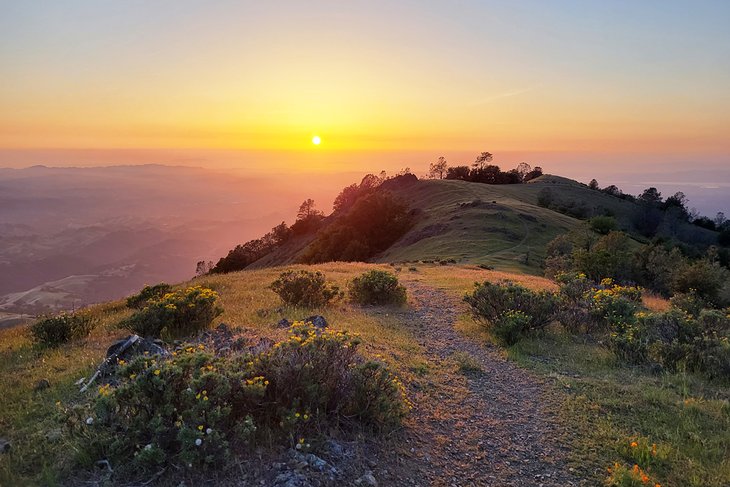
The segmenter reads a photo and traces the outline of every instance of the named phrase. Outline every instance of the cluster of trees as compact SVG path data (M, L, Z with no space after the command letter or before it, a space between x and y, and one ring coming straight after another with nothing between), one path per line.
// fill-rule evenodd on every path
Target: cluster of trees
M387 191L369 192L356 200L347 211L320 232L302 257L302 261L308 263L317 263L331 261L365 261L390 247L397 240L411 227L413 220L406 205Z
M654 187L647 188L641 194L634 196L624 192L615 185L611 185L601 189L594 178L587 186L591 189L602 192L621 199L633 202L639 205L633 220L633 224L641 234L647 237L654 237L664 223L673 230L677 222L687 222L706 229L720 232L718 243L725 246L730 246L730 223L722 212L718 213L714 219L701 215L694 209L689 208L686 195L680 191L664 199L661 193Z
M613 231L599 238L589 231L582 231L559 236L548 244L545 265L546 276L553 277L562 272L581 272L594 281L609 277L621 283L638 284L666 296L678 293L693 293L710 303L720 306L730 305L730 250L711 246L704 255L693 258L683 252L682 248L669 242L657 240L649 245L639 245L623 232Z
M432 179L445 179L460 180L490 184L516 184L525 183L542 175L542 168L538 167L533 168L527 163L520 163L514 170L502 171L498 165L490 164L493 160L493 154L486 152L482 152L471 166L464 165L449 167L445 157L439 157L437 161L429 165L428 177Z
M313 263L328 261L363 261L386 249L410 228L412 219L407 206L387 191L380 189L384 182L395 185L405 181L409 182L417 180L407 168L390 178L384 171L378 176L367 174L359 184L353 184L344 188L334 200L331 225L326 225L324 213L317 209L314 200L308 198L300 205L295 223L290 226L283 222L261 237L236 246L216 263L201 261L197 263L196 274L225 273L242 270L295 238L320 232L302 255L301 262Z

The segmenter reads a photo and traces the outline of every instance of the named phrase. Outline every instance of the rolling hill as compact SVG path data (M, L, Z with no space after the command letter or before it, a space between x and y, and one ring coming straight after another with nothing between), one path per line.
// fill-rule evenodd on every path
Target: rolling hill
M413 226L386 250L369 260L378 263L452 260L467 264L480 264L502 270L541 274L547 244L558 235L586 228L585 219L601 215L610 215L616 219L618 229L626 232L639 243L649 242L635 221L641 206L636 202L591 189L584 184L560 176L544 175L525 184L492 185L458 180L388 180L378 190L388 190L406 204L415 217ZM329 227L346 217L346 212L325 217L319 230L288 241L249 266L253 269L301 262L315 239ZM657 234L661 237L704 247L716 243L718 233L681 221L660 224ZM548 190L554 201L571 208L579 208L584 218L578 218L538 205L538 199Z

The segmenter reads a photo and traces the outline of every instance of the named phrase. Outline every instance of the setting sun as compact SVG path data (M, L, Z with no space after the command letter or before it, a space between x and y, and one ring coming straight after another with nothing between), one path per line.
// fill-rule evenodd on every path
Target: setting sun
M321 141L321 139L319 136L315 135L312 139L312 143L315 145L320 145Z

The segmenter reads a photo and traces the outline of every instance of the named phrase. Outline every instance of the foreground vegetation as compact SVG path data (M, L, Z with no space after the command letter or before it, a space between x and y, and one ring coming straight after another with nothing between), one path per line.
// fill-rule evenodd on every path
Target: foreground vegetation
M172 293L200 287L216 292L215 304L224 310L215 320L282 344L277 349L299 349L300 343L314 337L334 354L349 348L355 335L318 336L309 324L283 329L277 324L281 318L302 319L319 311L337 329L356 333L363 373L392 370L405 384L420 383L431 367L413 329L398 312L370 313L370 307L349 302L360 295L346 296L332 289L353 289L352 282L371 283L364 294L386 287L402 293L389 276L395 274L401 284L418 283L442 289L458 298L475 291L474 281L493 297L502 293L499 282L512 281L504 305L513 309L516 302L525 303L520 315L509 318L518 331L501 336L491 327L473 320L465 310L456 328L478 340L498 343L507 356L548 379L563 398L562 416L569 440L571 464L579 478L609 485L725 486L730 479L730 390L725 382L683 358L672 366L645 361L630 361L612 343L610 318L634 316L636 326L648 326L647 317L666 315L685 303L671 302L606 282L583 290L581 279L556 282L536 276L506 273L469 266L411 263L406 266L380 266L369 264L323 264L315 267L294 266L196 278L194 286L174 287ZM124 363L118 387L79 394L77 380L91 375L111 341L129 334L118 326L145 308L128 308L123 301L94 307L87 312L95 325L86 336L75 337L62 347L39 346L26 328L3 330L0 343L0 380L4 393L0 400L2 433L12 442L12 453L0 456L0 485L59 483L103 458L125 458L150 472L162 461L199 466L215 465L218 458L229 459L217 476L237 467L237 454L253 444L316 444L324 416L313 411L341 411L338 429L356 417L355 428L380 429L404 413L400 386L390 389L383 410L393 412L382 417L357 409L362 400L335 402L325 408L320 401L340 395L317 392L308 404L291 401L303 395L289 387L265 390L282 371L269 351L253 366L234 357L218 357L213 350L178 344L173 349L180 355L173 361ZM327 298L320 309L285 303L272 286L275 281L297 283L300 276L309 276ZM196 413L191 417L169 418L160 423L125 413L131 405L153 401ZM556 321L529 314L536 309L561 310L555 304L570 297L581 300L590 289L590 302L570 307L586 314L563 315ZM143 438L131 435L113 444L104 434L104 425L113 425L113 430L147 431ZM455 355L453 359L463 373L482 373L469 356ZM222 405L235 397L247 404L240 418L231 416ZM355 374L342 379L344 390L365 392ZM245 380L239 392L220 387L232 374ZM169 395L150 395L160 380L176 384ZM261 410L259 400L273 393L282 408ZM198 408L212 408L217 412L205 422L196 422ZM245 429L230 437L229 422ZM68 433L74 427L84 440ZM90 416L94 425L91 430L85 422ZM619 307L609 295L620 297Z
M116 478L146 479L162 464L194 467L187 476L210 466L220 467L214 474L219 478L239 469L237 456L251 447L277 445L308 447L320 441L325 430L384 432L399 422L409 406L397 375L406 379L424 365L416 340L395 318L371 315L340 297L328 308L287 305L269 286L281 276L281 268L221 276L212 276L161 295L151 295L146 304L117 302L94 307L87 312L96 325L87 336L75 336L62 347L37 342L26 328L3 330L0 345L0 375L4 392L0 402L2 436L11 441L11 452L0 457L0 485L53 484L93 473L95 462L106 458L115 468ZM107 346L130 332L123 327L138 324L152 313L152 322L176 323L176 319L163 320L158 313L174 313L171 304L188 314L199 308L209 323L214 318L247 335L274 339L273 348L224 356L200 343L173 345L174 357L144 356L118 366L117 379L110 387L101 382L80 394L78 380L90 376L104 357ZM335 286L346 288L349 282L373 266L326 264L318 267ZM326 315L331 327L321 331L301 322L284 329L276 323L283 318L302 319L316 312ZM172 339L182 333L194 337L194 330L153 326L150 333ZM218 319L208 311L223 308ZM301 376L302 369L311 371L309 378Z

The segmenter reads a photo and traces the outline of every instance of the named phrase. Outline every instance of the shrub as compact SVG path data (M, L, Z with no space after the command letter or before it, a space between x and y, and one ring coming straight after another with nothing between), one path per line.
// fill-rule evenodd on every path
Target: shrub
M215 291L199 286L195 286L168 293L160 297L149 300L146 305L123 322L125 326L142 336L171 338L188 336L207 328L215 317L221 314L223 310L217 304L219 296Z
M605 279L601 281L601 286L592 293L590 306L594 317L607 325L614 327L622 324L633 323L635 320L635 315L641 305L641 289L634 286L622 286L613 283L612 279Z
M199 345L183 345L168 359L152 356L140 356L119 368L117 386L103 385L99 389L91 431L97 436L85 442L88 448L95 442L123 474L155 471L165 464L178 469L222 467L239 451L253 448L259 442L297 443L330 427L350 427L358 425L386 429L398 424L409 408L402 383L383 364L365 361L357 352L358 338L345 332L319 329L304 323L294 323L290 329L290 337L269 349L253 354L246 352L221 357Z
M589 222L591 229L603 235L606 235L612 231L616 230L618 226L615 218L610 216L597 216L590 219Z
M172 291L172 286L165 283L160 283L153 286L146 286L137 294L130 296L126 299L126 304L128 308L139 309L143 308L149 300L161 298L164 295Z
M57 346L75 339L87 337L96 324L95 320L87 312L66 313L64 312L57 315L42 317L32 325L30 329L33 339L38 343L48 346Z
M555 295L546 291L535 292L512 282L507 281L494 284L487 282L476 284L475 289L471 294L467 294L464 299L471 307L473 315L492 329L496 327L500 329L499 333L511 340L513 332L520 336L542 329L554 319L557 302ZM511 311L521 314L506 314Z
M274 292L278 294L284 303L290 305L307 307L311 308L325 306L332 300L341 295L339 288L326 282L324 274L318 271L314 272L304 270L294 271L290 270L282 273L279 278L272 283L270 287Z
M683 367L688 370L700 373L711 379L727 380L730 375L730 345L728 338L730 327L730 318L716 310L703 310L697 319L677 308L673 308L663 313L638 313L636 323L617 326L611 336L611 345L618 355L634 363L642 363L657 364L668 370L675 371Z
M378 270L371 270L353 279L349 286L349 296L352 301L359 304L366 305L402 304L406 302L407 297L405 287L399 284L397 277L389 272Z
M147 471L171 463L183 467L207 467L224 464L230 457L230 447L243 446L252 439L257 427L252 414L259 406L266 390L266 381L242 363L233 363L225 359L217 358L211 353L192 346L177 353L173 360L164 360L156 356L140 356L118 370L122 383L117 387L101 386L95 407L98 423L108 435L102 441L109 458L117 464L136 473Z
M707 307L706 301L700 297L695 292L691 291L687 293L677 293L670 298L670 303L672 307L679 309L694 317L698 317L702 310Z
M712 264L705 260L699 260L681 267L674 274L672 284L672 291L675 293L686 293L692 291L699 297L708 301L714 304L720 304L720 291L730 278L727 270L717 265Z
M523 312L518 310L508 310L501 315L493 324L491 331L494 336L503 344L509 346L516 343L528 332L530 324L531 317Z

